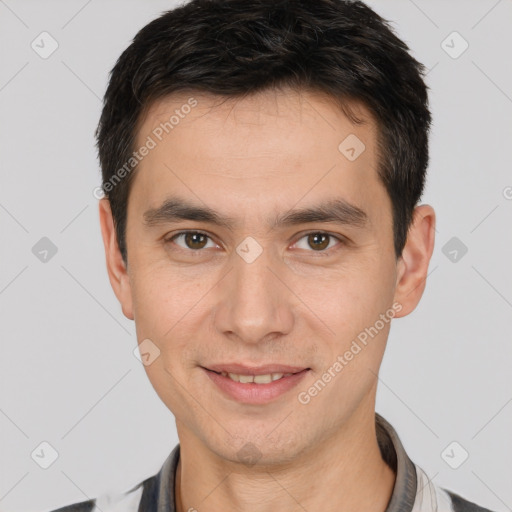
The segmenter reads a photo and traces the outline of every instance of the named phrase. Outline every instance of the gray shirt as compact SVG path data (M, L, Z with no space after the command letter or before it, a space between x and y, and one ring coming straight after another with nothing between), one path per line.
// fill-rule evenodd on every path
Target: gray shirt
M378 443L384 460L396 472L396 479L392 495L385 512L492 512L468 501L451 491L439 487L432 482L421 468L410 460L395 430L382 416L376 413L376 427ZM175 477L180 455L180 445L178 444L169 455L158 473L148 478L131 489L121 494L110 494L64 507L52 512L175 512Z

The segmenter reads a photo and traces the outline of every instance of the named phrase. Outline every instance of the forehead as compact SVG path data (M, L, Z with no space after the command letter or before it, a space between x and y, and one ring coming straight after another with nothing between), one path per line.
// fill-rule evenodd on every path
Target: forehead
M367 137L375 136L376 126L372 113L361 103L353 100L342 104L348 108L361 120L361 125L354 126L342 111L339 104L331 97L318 91L305 91L286 88L261 91L242 97L224 97L196 91L175 93L152 102L138 121L137 135L139 139L153 129L163 128L165 135L183 133L190 129L207 133L209 137L226 134L231 130L236 130L239 136L250 134L253 138L264 127L285 127L293 131L296 136L305 135L313 142L318 138L324 138L326 143L333 142L328 138L336 133L340 135L346 130L357 131ZM272 139L267 136L262 139L256 138L253 143L263 142L268 148ZM313 131L317 132L317 137L313 137Z
M377 176L378 155L376 141L377 127L369 111L361 104L351 103L350 107L363 122L355 126L332 99L319 93L288 91L264 91L242 98L226 98L195 92L175 94L155 102L138 124L136 148L143 147L151 139L152 148L138 165L131 190L137 190L135 199L141 209L155 208L164 202L167 196L177 194L208 205L227 214L234 211L255 216L291 207L301 201L303 207L323 197L338 196L368 212L370 216L382 209L385 192Z

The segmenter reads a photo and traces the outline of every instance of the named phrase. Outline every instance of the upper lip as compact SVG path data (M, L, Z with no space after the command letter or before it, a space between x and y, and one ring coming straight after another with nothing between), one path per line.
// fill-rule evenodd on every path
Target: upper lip
M225 372L240 375L262 375L276 373L297 373L310 368L276 364L269 364L257 366L245 365L233 363L222 364L210 365L204 368L218 373Z

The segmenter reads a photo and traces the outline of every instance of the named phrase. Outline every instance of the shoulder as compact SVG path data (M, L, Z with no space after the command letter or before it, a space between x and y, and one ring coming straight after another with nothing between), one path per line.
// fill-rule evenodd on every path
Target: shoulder
M415 465L417 478L417 488L414 506L412 512L436 511L437 512L493 512L488 509L467 500L454 492L437 485L432 482L433 479L429 478L425 472L417 465Z
M154 476L145 480L136 486L127 491L104 494L96 498L72 504L50 511L51 512L138 512L139 506L150 498L154 491L156 477Z
M66 506L56 509L50 512L92 512L95 506L95 500L94 499L85 501Z
M493 512L488 509L480 506L476 504L465 499L459 495L449 490L442 489L447 493L451 500L452 504L452 508L453 512Z
M156 512L161 509L165 510L169 509L169 500L174 501L174 478L179 459L180 447L179 442L168 456L159 472L147 478L127 491L104 494L96 498L68 505L48 512L137 512L141 511L148 512Z

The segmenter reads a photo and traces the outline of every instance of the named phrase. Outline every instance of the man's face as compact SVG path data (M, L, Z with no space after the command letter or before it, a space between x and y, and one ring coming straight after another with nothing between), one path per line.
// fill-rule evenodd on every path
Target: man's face
M262 463L289 459L327 439L349 422L373 413L376 379L389 331L390 321L377 321L392 310L401 263L394 255L391 201L377 176L376 126L363 106L355 112L366 117L367 123L355 126L331 102L319 95L269 92L245 99L220 101L212 96L194 94L170 97L155 104L139 127L136 149L145 144L149 135L156 144L139 164L129 197L126 234L128 267L124 292L119 293L125 315L135 320L138 342L149 339L154 354L161 352L145 369L155 390L177 419L178 432L224 458L236 461L243 446L256 445ZM283 378L291 384L236 383L209 370L231 364L255 367L266 365L288 365L301 375ZM275 220L303 209L315 209L339 199L365 213L345 216L345 221L329 220L274 224ZM170 198L214 211L221 218L230 217L231 227L204 220L173 219L153 213ZM358 352L352 342L369 327L372 334ZM167 134L160 128L178 109L179 120ZM331 368L331 379L316 392L307 392ZM198 101L193 108L182 107L192 95ZM339 371L338 355L346 362ZM352 348L353 358L343 357Z

